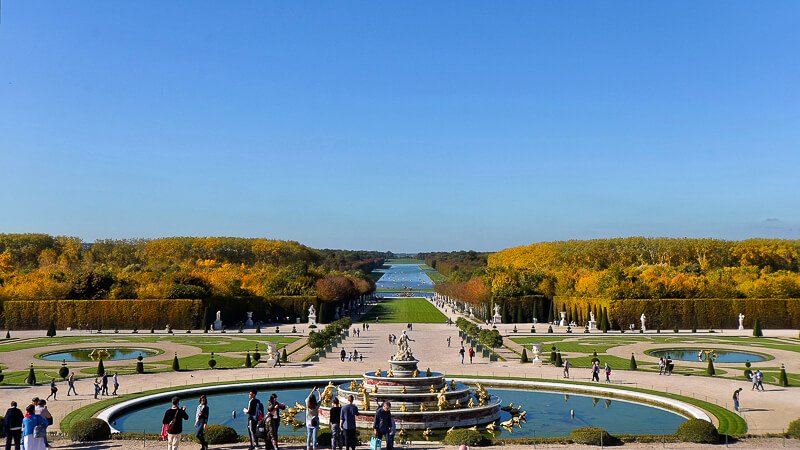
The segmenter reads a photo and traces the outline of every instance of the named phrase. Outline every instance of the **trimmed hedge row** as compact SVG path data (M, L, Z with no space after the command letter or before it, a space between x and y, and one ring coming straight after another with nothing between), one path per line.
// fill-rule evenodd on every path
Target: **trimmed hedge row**
M3 313L6 329L47 329L52 320L58 329L70 327L78 329L123 328L164 328L168 324L173 328L195 328L200 322L203 310L202 300L157 299L143 300L41 300L5 301Z
M574 306L583 311L589 307L596 308L604 307L608 308L609 319L613 328L627 328L629 323L639 324L639 318L643 312L646 316L648 329L671 329L676 326L685 329L689 328L704 329L738 328L738 313L746 314L745 327L751 327L757 317L763 328L800 328L800 299L629 299L613 300L598 298L558 297L553 299L557 309L561 311L562 305L569 309Z

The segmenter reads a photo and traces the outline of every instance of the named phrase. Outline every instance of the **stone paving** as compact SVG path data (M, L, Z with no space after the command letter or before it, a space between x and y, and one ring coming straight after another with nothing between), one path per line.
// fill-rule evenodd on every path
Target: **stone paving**
M341 362L336 351L316 363L291 363L281 368L261 367L223 370L183 372L168 372L140 375L120 376L121 395L170 386L179 387L194 384L222 381L240 381L281 377L307 377L334 374L348 374L359 376L362 372L387 367L387 360L396 350L387 340L391 332L399 336L406 328L405 324L370 324L370 331L362 331L360 337L350 336L340 345L349 352L356 348L364 357L363 362ZM800 417L800 387L783 388L768 385L766 392L751 392L749 382L698 376L663 376L650 372L614 370L613 385L632 386L694 397L730 408L730 398L735 388L745 388L741 399L743 416L748 424L750 433L781 433L790 421ZM460 341L457 328L443 324L415 324L409 334L413 340L412 348L422 367L455 375L510 376L560 380L562 375L560 367L523 365L515 361L491 362L478 356L471 365L467 359L462 365L458 352ZM59 399L48 404L56 419L56 427L60 419L71 411L95 401L88 393L92 383L86 379L75 383L80 396L66 397L66 383L60 383ZM0 404L8 404L12 399L24 404L33 396L45 397L49 392L48 385L33 387L5 387L0 390ZM574 380L589 381L590 375L588 369L572 369ZM767 335L794 337L787 332L768 330ZM447 347L447 337L451 337L451 347ZM43 332L30 334L39 337Z

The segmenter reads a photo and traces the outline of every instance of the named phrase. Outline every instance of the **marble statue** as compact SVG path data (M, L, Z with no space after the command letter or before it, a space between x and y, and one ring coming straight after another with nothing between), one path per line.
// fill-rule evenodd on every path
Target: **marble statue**
M592 322L596 322L595 319L594 313L590 311L589 316L590 314L590 321Z
M644 313L640 316L641 328L642 331L646 331L646 317Z
M745 315L741 313L738 315L739 327L738 325L738 330L744 330L744 326L743 324L745 316Z
M404 330L401 335L398 339L397 348L397 352L392 358L393 360L398 361L412 361L415 359L409 345L409 342L415 342L407 334L405 330Z

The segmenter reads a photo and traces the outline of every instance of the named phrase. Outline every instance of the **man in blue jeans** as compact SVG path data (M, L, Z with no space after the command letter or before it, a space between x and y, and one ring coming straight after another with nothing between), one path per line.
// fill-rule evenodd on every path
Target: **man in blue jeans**
M356 418L359 414L358 409L354 403L354 397L352 394L348 396L348 404L341 408L341 427L344 432L346 450L355 450L358 443L356 425Z
M387 401L383 403L383 405L376 410L373 427L375 437L381 439L386 438L392 427L391 403Z

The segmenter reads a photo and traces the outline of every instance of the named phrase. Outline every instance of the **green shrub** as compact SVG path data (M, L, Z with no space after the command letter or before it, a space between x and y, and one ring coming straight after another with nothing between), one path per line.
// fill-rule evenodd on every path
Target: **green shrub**
M248 351L246 355L244 366L248 368L252 367L252 363L251 358L249 351Z
M570 440L577 444L598 446L603 445L615 445L619 443L619 440L611 435L603 429L598 427L580 427L572 430L569 436Z
M458 446L462 445L473 446L483 446L488 445L492 442L481 433L475 430L463 429L456 429L446 435L442 442L447 445L453 445Z
M637 370L637 362L636 362L634 354L632 353L631 355L629 369L634 371Z
M746 380L751 380L752 376L752 370L750 369L751 365L751 364L749 361L745 363L746 368L744 371L744 376Z
M56 326L53 320L51 320L48 326L47 334L46 332L47 337L55 337L56 335Z
M102 376L105 374L105 370L103 361L102 357L99 358L97 369L97 376Z
M556 357L555 366L558 367L563 367L563 363L562 356L560 352L558 352L556 353Z
M90 418L88 419L80 420L71 426L69 430L69 436L71 440L81 442L109 440L111 433L109 425L103 420L96 418Z
M66 365L62 365L59 369L58 373L60 378L61 377L63 380L67 380L66 379L69 374L69 370L67 366Z
M753 336L756 337L762 337L763 335L759 320L760 319L756 318L754 323L753 332Z
M707 376L714 376L715 374L715 370L713 362L713 358L709 356L706 358L708 359L708 363L706 371Z
M795 419L797 420L792 421L789 425L786 433L788 437L796 439L800 439L800 419Z
M524 348L523 348L520 360L521 363L525 363L529 362L529 361L526 349Z
M789 383L787 375L785 368L785 367L782 363L779 376L779 385L783 387L788 387Z
M212 445L227 444L238 443L238 434L233 428L222 425L208 425L205 430L205 437L207 442Z
M715 426L710 422L700 419L690 419L680 425L676 432L676 437L683 442L717 444L720 440L720 436Z
M179 360L177 356L177 353L175 353L172 364L172 370L175 371L180 371L180 365Z
M32 364L31 364L28 375L26 379L27 384L32 385L36 385L36 377L34 369Z
M281 357L281 362L283 363L287 363L288 361L288 356L285 346L282 350Z

